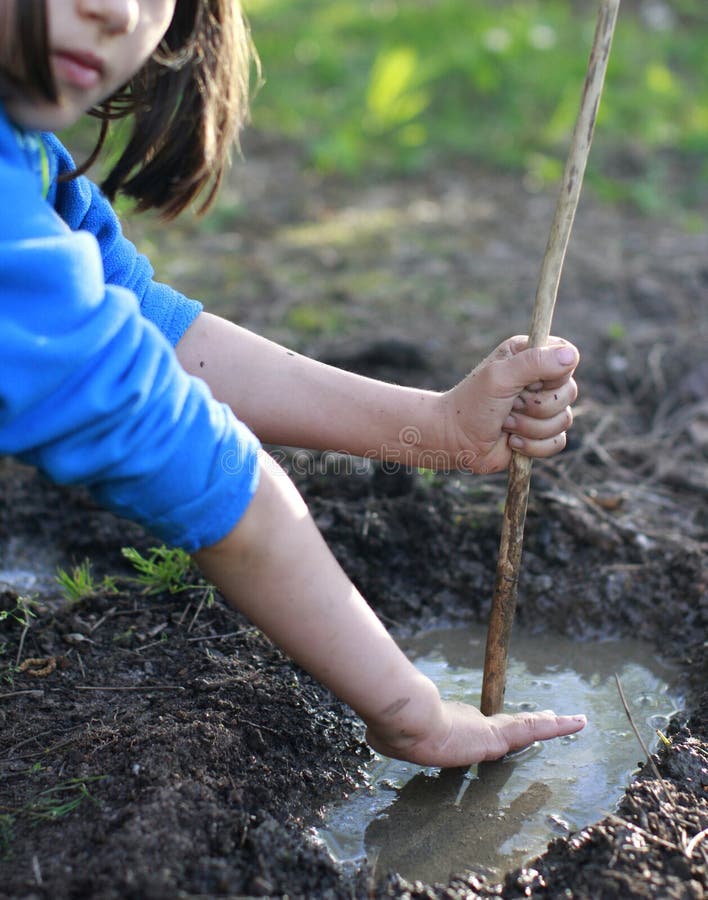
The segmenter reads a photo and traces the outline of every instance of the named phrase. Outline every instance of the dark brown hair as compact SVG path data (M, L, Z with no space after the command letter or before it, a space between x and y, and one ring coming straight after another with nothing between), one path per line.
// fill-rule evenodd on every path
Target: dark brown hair
M6 68L0 68L0 97L6 92L22 88L34 91L40 96L51 101L56 101L57 97L49 62L47 35L47 22L46 9L44 0L27 0L23 2L5 6L2 24L4 33L0 35L3 56L7 58Z
M101 185L110 200L120 192L136 200L138 210L158 209L165 218L175 217L201 193L206 192L198 211L203 213L212 202L230 159L231 150L247 117L251 64L258 61L238 0L177 0L174 17L160 46L143 68L122 88L89 113L103 121L98 144L80 171L85 171L103 147L110 121L132 116L132 129ZM3 73L0 87L3 83L34 90L51 101L57 99L48 62L45 0L19 0L15 5L15 32L19 49L21 78Z

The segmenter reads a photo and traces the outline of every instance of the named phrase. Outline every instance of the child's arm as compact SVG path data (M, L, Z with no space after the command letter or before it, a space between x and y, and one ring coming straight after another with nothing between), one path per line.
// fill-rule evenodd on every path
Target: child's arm
M130 289L138 297L143 315L155 324L173 345L179 340L178 353L184 368L208 382L216 396L229 404L266 442L322 449L332 449L413 466L466 469L477 472L496 471L506 466L510 457L509 433L522 440L518 449L531 456L550 456L565 445L564 431L570 424L569 404L575 399L575 385L570 376L578 359L560 366L549 352L518 353L524 343L510 340L495 351L507 360L485 360L471 376L444 394L398 387L338 370L291 352L213 315L199 314L202 305L153 280L151 265L122 234L120 224L105 197L84 176L57 185L56 210L73 230L90 231L99 242L106 282ZM512 423L504 423L523 387L539 379L545 380L544 390L536 392ZM55 137L45 134L45 143L61 174L73 168L71 157Z
M240 524L222 541L194 555L207 577L218 585L224 596L260 627L295 660L352 707L367 722L370 745L386 755L408 759L419 764L452 767L492 759L535 741L580 731L586 722L582 716L556 716L551 712L485 717L472 706L442 702L434 684L410 663L348 579L327 548L294 486L273 461L263 454L260 485Z
M512 446L530 456L545 457L560 451L565 444L565 431L573 421L569 407L578 393L572 375L579 357L574 347L554 337L544 350L525 350L526 339L518 337L504 342L453 390L441 393L397 386L347 372L304 357L216 316L202 312L177 344L177 355L186 370L206 380L216 397L229 404L264 442L342 452L434 469L454 468L489 473L505 468L511 455L510 433L521 442ZM557 355L561 349L567 356L565 361Z

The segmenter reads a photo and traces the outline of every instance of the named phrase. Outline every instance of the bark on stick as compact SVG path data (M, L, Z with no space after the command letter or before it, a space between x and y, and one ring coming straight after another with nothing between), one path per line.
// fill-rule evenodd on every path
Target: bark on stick
M560 191L540 272L530 326L530 347L544 346L549 336L560 276L578 202L594 129L619 6L619 0L601 0L579 111L573 133ZM514 452L511 460L495 584L486 645L481 704L481 710L486 716L502 712L505 691L508 650L515 609L532 462L530 458Z

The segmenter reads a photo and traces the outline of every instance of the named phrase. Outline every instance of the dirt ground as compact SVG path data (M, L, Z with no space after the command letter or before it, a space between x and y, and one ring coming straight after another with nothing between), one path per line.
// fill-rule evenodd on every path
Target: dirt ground
M576 834L554 839L541 857L493 885L470 865L447 885L408 884L395 873L339 870L312 837L323 807L353 789L369 756L360 721L222 601L206 605L197 579L188 593L144 597L130 581L121 547L154 547L154 538L98 509L82 490L58 488L10 460L0 463L0 568L13 564L41 573L89 559L97 576L118 576L118 589L69 605L50 580L0 585L0 609L13 610L22 593L36 600L29 629L11 616L0 622L0 892L2 898L133 898L137 900L257 896L333 898L617 897L704 898L708 889L708 697L706 690L708 598L708 231L687 233L675 222L602 206L586 194L578 214L559 297L554 331L572 339L583 352L575 427L565 453L535 467L519 594L518 627L571 634L583 654L600 635L641 637L680 668L685 710L673 720L655 767L644 764L611 815ZM294 148L252 136L246 165L236 171L211 222L168 230L135 223L129 232L151 255L161 278L206 301L208 308L322 359L385 379L440 389L450 386L503 337L525 331L555 196L530 192L519 180L458 163L428 176L380 183L346 183L306 173ZM395 635L435 624L486 620L491 598L505 479L388 471L377 465L351 466L339 457L284 453L284 458L336 556ZM46 672L16 667L32 657L53 660Z

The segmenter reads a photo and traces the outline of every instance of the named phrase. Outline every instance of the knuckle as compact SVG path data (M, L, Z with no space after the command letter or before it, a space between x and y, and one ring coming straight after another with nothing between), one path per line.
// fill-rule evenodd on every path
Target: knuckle
M505 754L509 748L509 743L504 733L502 728L494 724L490 723L490 729L488 738L485 748L485 760L492 760L497 759Z
M527 351L529 363L533 367L534 371L539 371L543 369L546 352L545 348L529 348Z
M515 725L513 738L509 743L511 749L525 746L536 739L538 730L538 717L532 713L520 713L515 716Z

